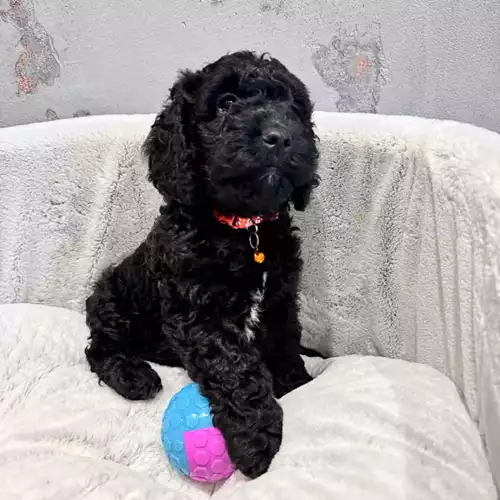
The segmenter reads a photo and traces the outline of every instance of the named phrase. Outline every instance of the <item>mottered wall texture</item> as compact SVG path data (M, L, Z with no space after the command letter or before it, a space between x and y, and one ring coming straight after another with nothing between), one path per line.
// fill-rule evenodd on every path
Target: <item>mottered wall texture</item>
M409 114L464 121L500 131L500 0L372 0L126 0L108 0L104 2L83 2L79 0L0 0L0 126L94 114L156 112L180 68L196 68L227 52L242 49L268 51L279 58L301 77L310 88L318 109L370 113Z

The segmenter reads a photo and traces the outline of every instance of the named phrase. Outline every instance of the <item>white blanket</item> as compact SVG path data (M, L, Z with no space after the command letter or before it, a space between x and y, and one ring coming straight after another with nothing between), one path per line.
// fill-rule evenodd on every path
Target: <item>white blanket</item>
M496 494L478 433L452 383L442 374L426 366L379 358L345 357L336 360L309 362L315 381L281 399L284 410L284 442L268 473L255 481L247 481L238 473L216 489L214 499L362 500L495 500ZM113 500L170 500L206 499L212 495L213 486L201 486L179 476L169 465L163 453L160 441L161 416L172 394L188 381L181 369L157 367L166 389L151 402L129 402L98 383L89 371L81 349L88 334L82 315L68 310L22 305L0 306L0 472L0 499L5 500Z
M500 135L466 125L413 118L316 113L320 139L322 183L308 212L296 216L303 233L305 266L301 293L305 343L328 354L373 354L425 363L452 377L484 439L490 465L500 485L500 246ZM154 117L148 115L81 118L0 130L0 302L31 302L82 310L85 297L102 268L135 248L150 228L161 200L146 180L146 168L138 149Z

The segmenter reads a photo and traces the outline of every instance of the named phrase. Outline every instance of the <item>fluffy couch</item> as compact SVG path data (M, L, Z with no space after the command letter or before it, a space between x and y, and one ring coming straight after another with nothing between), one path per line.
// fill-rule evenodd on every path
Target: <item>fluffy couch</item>
M98 383L82 356L88 334L83 313L84 300L101 269L133 250L149 230L162 200L148 182L140 146L154 117L150 115L89 117L0 129L0 463L0 499L128 499L214 499L497 500L500 481L500 135L467 125L405 117L316 113L315 120L320 138L322 183L308 211L295 217L302 232L305 265L300 294L305 344L330 358L306 360L314 381L281 399L285 414L283 445L267 474L250 482L237 473L224 483L213 486L195 484L177 474L166 461L159 438L161 415L173 393L189 381L182 370L158 366L165 390L152 402L129 402Z

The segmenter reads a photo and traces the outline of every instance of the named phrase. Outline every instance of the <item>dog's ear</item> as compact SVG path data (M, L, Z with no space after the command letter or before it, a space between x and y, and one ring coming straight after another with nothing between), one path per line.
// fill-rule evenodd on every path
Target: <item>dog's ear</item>
M170 91L170 96L162 111L158 114L143 147L143 151L148 158L149 174L148 178L167 201L176 200L187 205L192 204L195 197L194 191L197 185L196 178L197 174L192 167L194 156L194 148L192 142L192 135L189 129L191 122L190 118L195 102L196 93L201 83L202 76L200 72L196 73L185 71Z
M316 174L314 174L313 178L310 182L295 189L292 194L291 200L294 206L297 211L304 211L309 203L312 191L315 188L319 185L320 177Z

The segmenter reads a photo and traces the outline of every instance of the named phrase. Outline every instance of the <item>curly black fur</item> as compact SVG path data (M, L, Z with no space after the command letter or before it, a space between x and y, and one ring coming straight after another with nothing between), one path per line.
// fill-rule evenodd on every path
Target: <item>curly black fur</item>
M128 399L149 399L162 389L160 378L147 361L184 367L210 401L215 424L225 436L232 461L246 475L253 478L265 472L280 446L282 434L282 410L276 399L311 380L299 355L301 330L297 308L297 283L301 266L299 241L289 215L290 202L299 210L305 209L312 189L317 185L317 152L311 119L312 107L306 87L276 59L247 52L229 54L198 72L185 71L171 90L169 100L156 119L143 148L149 159L149 179L167 201L148 236L132 255L104 273L87 301L87 320L91 333L86 355L91 368L103 382ZM267 256L263 264L254 263L248 232L221 224L214 218L214 211L248 217L280 213L279 219L259 224L260 250ZM249 314L259 291L262 299L259 318L249 327Z

